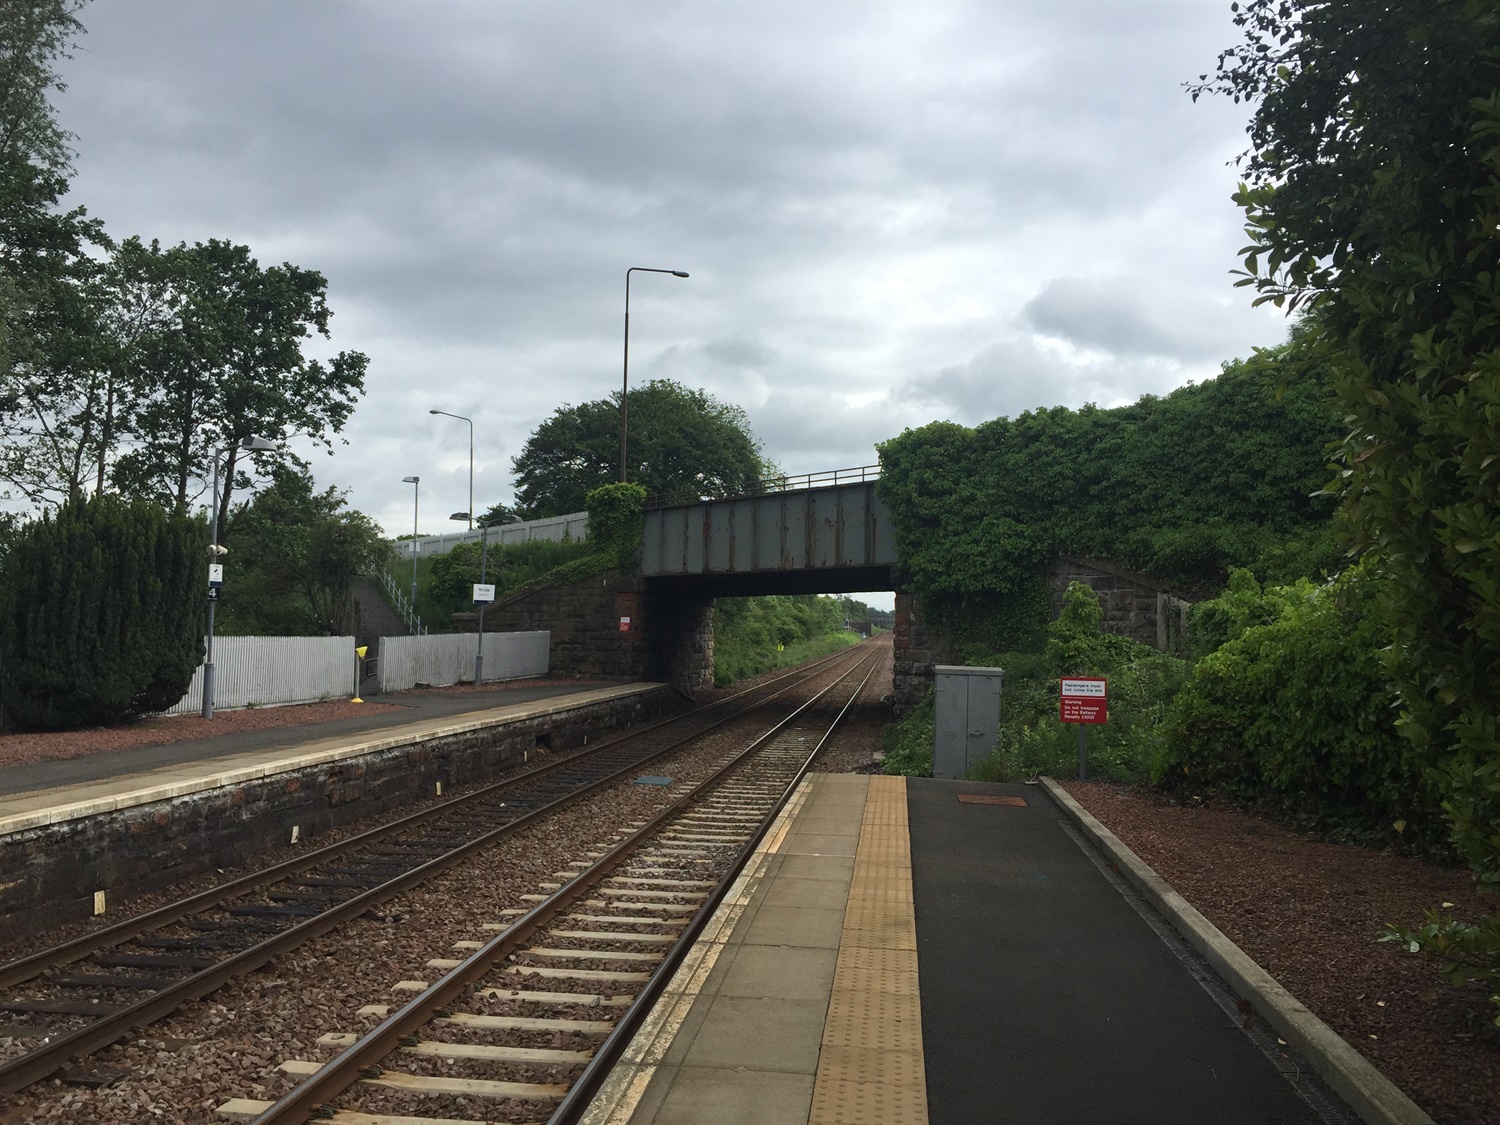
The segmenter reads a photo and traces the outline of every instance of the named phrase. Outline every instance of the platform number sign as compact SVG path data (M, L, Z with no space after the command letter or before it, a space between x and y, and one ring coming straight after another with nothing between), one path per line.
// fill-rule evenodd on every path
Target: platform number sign
M1107 722L1107 679L1100 677L1067 677L1060 680L1060 721L1078 725L1079 780L1087 780L1087 761L1086 730L1088 725Z

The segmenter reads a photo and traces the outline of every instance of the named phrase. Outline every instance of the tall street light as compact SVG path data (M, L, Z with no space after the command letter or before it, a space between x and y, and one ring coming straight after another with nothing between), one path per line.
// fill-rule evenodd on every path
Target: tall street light
M202 700L202 719L212 719L215 695L215 667L213 659L213 649L216 606L222 584L222 565L218 560L228 552L219 542L221 533L221 504L219 488L219 475L220 461L229 446L216 446L213 452L212 527L212 541L207 549L209 558L208 617ZM275 443L257 436L246 436L238 442L239 448L249 453L276 449Z
M626 270L625 314L624 329L624 362L622 384L622 396L620 408L620 483L627 482L627 444L628 426L627 421L629 326L630 275L634 272L650 272L666 274L685 279L690 275L686 271L640 267L632 267Z
M412 580L411 611L415 619L416 611L417 585L417 537L419 490L420 477L415 475L402 478L402 483L410 483L414 485L414 514L412 546L412 555L413 571Z
M469 491L468 514L468 529L472 531L474 510L473 495L474 439L473 423L472 419L436 409L430 409L429 413L433 415L440 415L464 421L469 425Z

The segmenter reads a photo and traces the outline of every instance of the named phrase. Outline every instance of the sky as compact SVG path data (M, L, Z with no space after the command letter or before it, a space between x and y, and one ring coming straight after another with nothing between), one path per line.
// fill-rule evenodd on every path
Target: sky
M1184 90L1237 38L1227 1L984 3L589 3L94 0L56 105L77 141L72 195L115 234L177 243L219 238L248 244L264 266L287 261L327 276L333 335L315 354L357 349L371 357L365 396L332 454L310 453L320 486L336 485L394 535L412 530L413 488L402 477L420 475L420 531L455 530L447 515L468 506L468 427L429 409L473 417L475 510L514 496L511 463L532 430L559 406L603 398L620 387L626 268L684 269L690 278L636 274L631 285L630 381L670 377L743 407L766 455L788 474L873 464L876 443L938 418L969 424L1042 406L1118 405L1214 376L1222 362L1285 339L1286 321L1232 286L1244 226L1231 200L1248 111L1226 99L1191 99Z

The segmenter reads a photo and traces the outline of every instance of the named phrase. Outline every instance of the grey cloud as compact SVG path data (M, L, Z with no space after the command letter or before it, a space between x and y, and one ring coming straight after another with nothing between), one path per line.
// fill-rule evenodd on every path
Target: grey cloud
M119 235L248 241L262 261L290 260L328 275L335 346L371 354L369 392L335 457L316 460L320 479L352 488L354 502L399 529L410 498L398 479L414 471L433 481L433 513L455 510L454 434L428 426L430 405L476 416L476 504L510 495L509 462L531 429L557 405L601 397L618 387L624 268L654 264L690 270L691 280L632 288L632 380L669 375L745 406L770 455L792 472L869 461L873 443L940 413L969 421L1052 402L1165 390L1282 331L1262 314L1215 314L1240 236L1225 159L1242 146L1243 107L1189 101L1178 88L1234 37L1227 14L1197 5L171 4L116 2L83 9L90 32L69 69L62 119L80 137L75 196ZM1065 280L1125 277L1151 300L1141 308L1115 283Z

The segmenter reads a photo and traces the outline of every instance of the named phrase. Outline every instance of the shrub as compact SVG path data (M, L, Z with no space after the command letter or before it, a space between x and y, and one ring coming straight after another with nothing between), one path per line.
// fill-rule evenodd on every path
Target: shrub
M150 502L106 495L74 500L25 527L9 551L0 572L0 695L14 720L25 726L56 729L112 722L166 709L182 698L203 655L207 530L201 521L170 515Z
M1243 799L1270 802L1324 829L1366 838L1436 840L1442 833L1437 804L1413 747L1396 733L1397 699L1382 658L1386 637L1376 608L1382 585L1367 562L1320 586L1304 579L1291 586L1263 590L1244 572L1235 575L1230 592L1194 615L1227 638L1221 646L1198 662L1165 723L1165 752L1156 769L1157 780L1169 785L1185 781L1221 788Z

